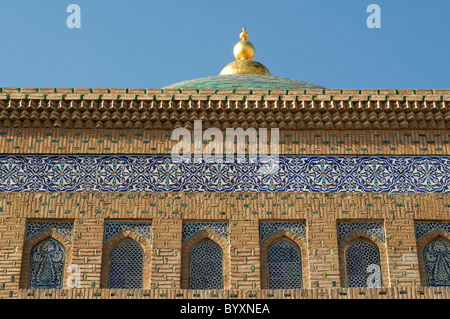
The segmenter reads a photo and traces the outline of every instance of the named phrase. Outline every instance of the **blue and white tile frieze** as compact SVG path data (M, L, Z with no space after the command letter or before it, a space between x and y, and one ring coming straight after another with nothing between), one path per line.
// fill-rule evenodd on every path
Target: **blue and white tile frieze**
M444 156L280 156L279 170L261 169L265 164L259 162L231 163L217 163L209 161L182 163L174 162L170 155L122 155L118 156L84 155L15 156L3 155L0 159L0 192L87 192L216 192L258 192L273 191L296 192L381 192L404 193L446 193L450 191L450 157Z

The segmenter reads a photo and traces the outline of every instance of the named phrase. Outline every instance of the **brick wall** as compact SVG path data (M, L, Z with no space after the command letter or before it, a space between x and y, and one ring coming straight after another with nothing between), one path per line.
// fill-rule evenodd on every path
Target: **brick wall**
M63 241L67 252L66 261L80 265L82 276L80 291L85 295L100 291L104 297L111 292L105 289L105 260L101 257L110 248L103 240L104 221L109 220L147 220L152 222L152 243L147 245L145 252L148 265L144 271L144 291L152 291L154 298L158 294L167 295L167 288L174 294L176 290L185 297L193 292L183 289L182 274L187 268L182 263L184 244L181 238L183 220L224 221L229 222L229 246L224 250L229 256L225 260L226 291L218 294L230 294L234 291L241 296L254 292L258 295L265 294L281 297L279 292L270 293L262 288L260 263L262 246L259 239L259 222L273 220L306 221L307 241L301 245L304 265L303 280L305 292L293 291L290 295L315 294L323 290L329 298L337 292L332 289L343 287L340 250L337 240L337 222L342 221L382 221L385 229L386 242L378 241L381 254L386 254L382 261L383 289L366 289L366 296L383 297L387 295L377 295L377 291L386 291L392 298L415 297L418 291L431 291L431 296L440 298L447 293L445 289L427 289L423 284L418 257L420 253L416 242L413 224L415 220L449 221L450 197L446 194L337 194L276 193L236 194L167 193L163 196L152 194L102 194L101 200L94 194L40 193L6 193L0 195L0 248L0 284L4 284L0 292L2 298L9 298L10 291L15 298L43 296L41 291L28 291L22 276L26 276L27 261L22 256L32 245L24 237L27 222L35 220L65 220L74 222L73 242ZM166 203L185 203L179 207L175 214L173 209L162 211ZM348 293L339 297L362 297L356 293L357 289L339 289ZM52 296L56 298L73 296L73 291L61 297L60 292L54 292ZM259 203L265 203L268 208L254 212ZM199 292L200 296L207 297L207 292ZM396 295L398 290L407 292Z
M172 150L178 141L171 141L171 130L98 130L10 128L0 128L0 152L6 154L150 154L171 154ZM340 131L320 130L305 131L285 130L280 130L279 137L279 153L287 155L446 155L450 153L450 130L344 130ZM251 149L246 142L245 148ZM195 153L193 147L191 153Z
M450 297L448 288L425 288L425 273L421 252L428 241L438 236L449 237L447 232L437 230L416 241L414 223L418 221L450 221L450 198L448 194L324 193L56 193L0 193L0 298L91 298L114 299L121 298L180 299L249 298L276 299L305 298L366 299L371 298L394 299L414 298L437 299ZM173 127L192 127L192 120L205 118L205 111L214 113L203 128L214 126L245 127L280 127L280 155L449 155L450 138L447 109L450 98L449 90L231 90L168 90L0 88L0 153L20 155L51 154L170 154L176 142L170 139ZM186 256L196 239L210 236L217 242L221 241L206 231L184 243L182 239L183 223L188 221L223 221L229 224L229 242L220 242L224 252L225 289L218 291L188 291ZM108 255L116 241L104 241L105 221L152 221L152 238L150 243L132 232L123 232L120 238L131 237L145 249L144 290L116 290L107 288ZM78 264L82 275L81 287L68 290L66 280L70 274L65 273L64 290L27 290L29 255L33 245L47 236L59 239L66 249L66 263ZM354 236L365 236L377 244L381 255L383 288L346 288L343 257L345 246ZM303 289L289 290L268 290L266 285L265 258L270 241L282 235L301 247L302 261ZM342 242L338 242L337 224L346 221L382 221L385 233L384 241L363 232L356 233ZM264 221L301 221L306 223L306 241L287 232L281 232L260 243L259 224ZM26 225L31 221L70 221L74 224L72 241L63 238L59 233L48 230L26 240Z

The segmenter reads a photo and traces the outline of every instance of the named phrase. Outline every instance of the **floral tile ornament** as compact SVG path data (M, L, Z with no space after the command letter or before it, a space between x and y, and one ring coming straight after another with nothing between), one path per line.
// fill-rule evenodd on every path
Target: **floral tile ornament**
M0 192L174 192L360 192L421 193L446 193L450 191L450 157L438 156L280 156L276 169L271 169L261 162L229 162L220 163L209 161L174 163L170 155L133 155L111 156L107 155L29 156L16 156L2 155L0 159Z

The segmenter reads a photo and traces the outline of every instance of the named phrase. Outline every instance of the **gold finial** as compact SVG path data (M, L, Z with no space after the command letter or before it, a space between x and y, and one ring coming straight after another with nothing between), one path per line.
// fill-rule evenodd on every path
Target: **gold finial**
M245 26L240 34L241 41L238 42L235 46L233 51L234 55L237 60L244 59L249 59L249 60L253 59L253 58L255 54L255 49L251 42L247 41L247 40L249 36L247 32Z
M243 33L242 31L239 36L242 40L247 40L249 36L247 32L246 33L246 29L244 26L242 29Z
M270 73L266 67L260 63L252 60L255 54L255 49L251 42L246 40L250 37L249 36L244 25L239 36L241 40L234 47L233 51L236 61L232 62L222 69L220 75L237 74L251 74L270 75Z

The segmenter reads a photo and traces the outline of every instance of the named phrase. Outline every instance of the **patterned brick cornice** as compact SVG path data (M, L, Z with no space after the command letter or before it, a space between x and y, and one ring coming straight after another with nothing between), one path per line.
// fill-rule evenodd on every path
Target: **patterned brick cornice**
M292 90L216 90L174 89L166 90L144 89L52 89L0 88L0 128L53 128L88 129L127 129L168 130L180 127L192 129L194 120L202 120L204 129L214 127L221 129L230 128L266 127L295 130L309 130L402 129L443 129L450 128L450 114L449 110L450 90L340 90L336 89Z

